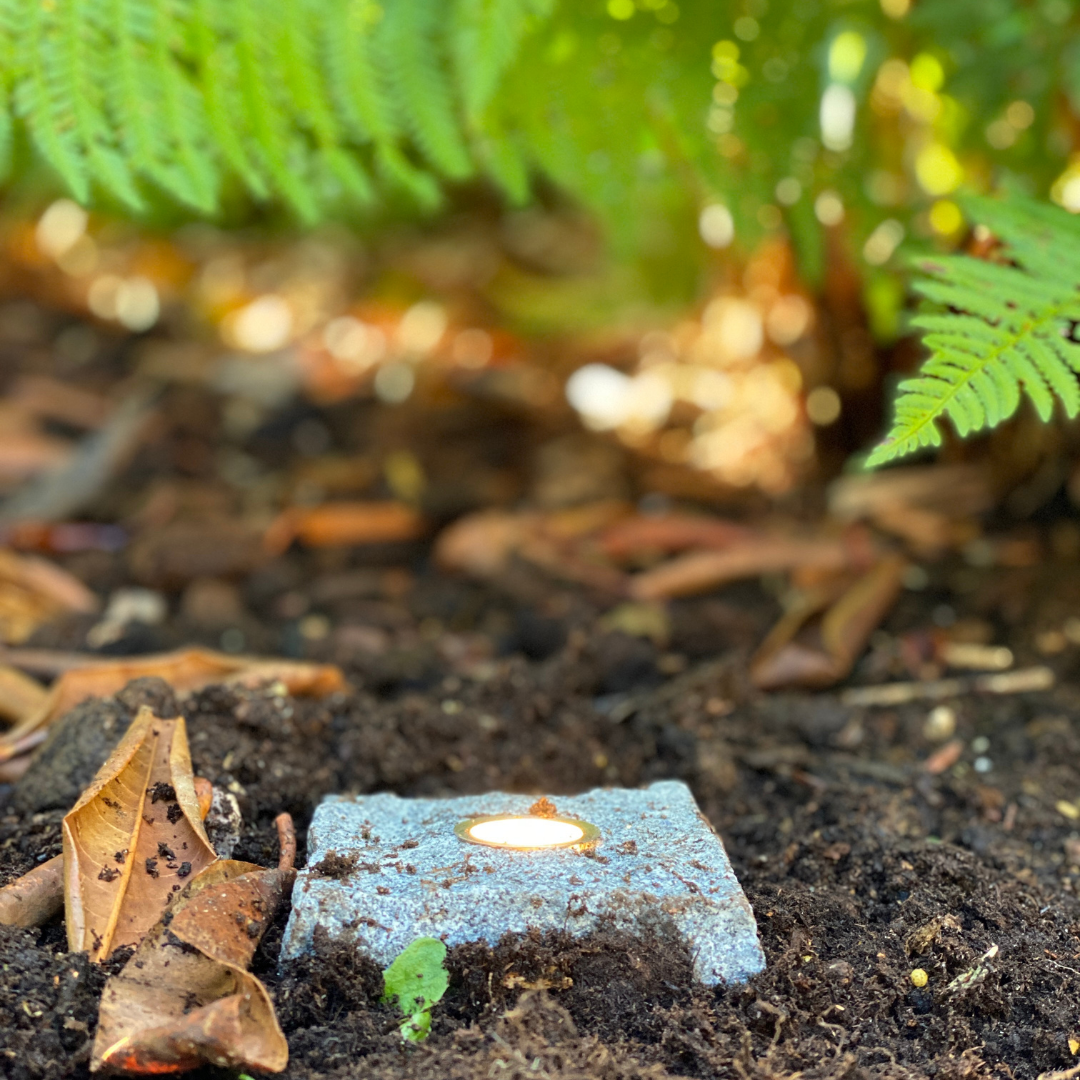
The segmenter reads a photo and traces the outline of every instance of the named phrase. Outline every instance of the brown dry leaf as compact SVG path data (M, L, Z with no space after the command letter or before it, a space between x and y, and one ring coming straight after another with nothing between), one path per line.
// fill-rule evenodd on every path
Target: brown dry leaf
M908 467L842 477L831 485L829 492L829 512L840 520L869 520L882 530L902 538L915 552L934 557L950 547L958 547L976 538L978 531L975 518L993 505L994 497L989 473L980 466L961 464Z
M285 510L267 529L263 541L265 549L272 554L281 554L296 538L309 547L347 546L415 540L426 532L426 522L416 510L400 502L347 501L326 503L311 507L295 507Z
M860 555L845 537L789 537L752 534L722 550L697 550L674 558L631 579L630 593L637 600L658 600L701 593L735 580L759 575L810 567L821 570L839 571L850 568Z
M114 404L105 396L73 385L51 376L40 374L24 374L15 379L8 389L7 400L33 416L61 422L72 426L89 429L101 427L108 419Z
M435 560L445 569L463 572L482 578L496 577L505 572L514 556L530 562L555 577L612 593L621 593L626 582L623 573L608 563L602 551L592 543L597 533L627 515L630 505L619 500L604 500L578 507L542 513L530 511L511 513L496 510L479 512L462 518L443 530L435 545Z
M905 560L897 555L885 559L836 596L836 590L820 589L784 615L762 644L751 663L751 679L758 688L769 690L792 688L820 689L835 684L849 673L870 635L894 604L901 590Z
M21 643L43 624L65 612L94 612L98 606L97 597L75 577L59 567L37 556L18 555L8 549L0 549L0 640L9 644Z
M129 569L136 580L152 588L179 588L200 577L225 578L248 574L266 561L267 553L263 550L260 530L246 521L221 513L208 513L169 522L158 527L147 527L131 544L127 553Z
M56 680L39 709L0 737L0 763L36 745L36 736L56 719L87 698L112 696L133 679L149 676L161 677L180 693L192 692L213 683L232 682L248 685L280 681L291 695L322 696L345 688L344 676L336 666L294 661L228 655L194 647L167 653L106 660L87 659L84 666L66 671Z
M754 537L753 531L745 526L718 518L687 514L671 513L660 515L635 515L606 528L599 537L599 546L609 558L621 560L634 560L653 553L668 554L689 549L722 549Z
M207 868L180 893L170 908L168 920L162 920L145 938L119 974L109 979L103 993L90 1070L106 1068L133 1073L159 1073L180 1071L208 1063L223 1067L279 1072L287 1066L288 1048L265 986L246 969L265 928L294 880L295 837L289 815L281 815L277 822L283 845L278 869L269 870L247 863L224 859Z
M69 949L89 952L92 961L103 961L119 946L137 944L161 916L168 903L190 878L218 858L203 829L183 717L163 721L144 706L109 758L63 821L64 894Z
M43 925L64 907L64 859L62 854L47 861L0 889L0 924L24 927ZM212 805L213 785L203 777L194 777L194 786L201 821L205 819Z
M48 692L40 683L16 668L6 665L0 665L0 717L15 723L19 723L39 710L48 696Z

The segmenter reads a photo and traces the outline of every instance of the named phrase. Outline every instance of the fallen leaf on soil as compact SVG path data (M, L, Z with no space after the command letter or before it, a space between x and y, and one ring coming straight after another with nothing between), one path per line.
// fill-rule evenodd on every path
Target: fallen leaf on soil
M753 531L745 526L717 518L674 513L659 515L635 515L606 528L598 538L599 546L608 557L619 560L633 559L645 554L657 552L667 554L690 549L722 549L746 540L753 535Z
M837 599L820 591L785 614L765 639L751 663L751 679L758 688L769 690L788 688L823 689L847 677L873 630L892 607L900 593L906 561L899 557L888 557L854 582Z
M134 452L152 415L152 402L156 392L150 388L138 388L118 404L102 427L84 437L63 464L36 477L9 497L0 509L0 522L11 523L27 521L52 522L68 519L92 504L110 478L118 472Z
M99 604L93 593L75 577L59 567L37 556L18 555L11 551L0 549L0 640L6 643L21 643L38 627L64 612L94 612Z
M903 538L917 551L932 555L949 547L962 545L978 535L975 517L993 505L994 498L987 470L973 465L936 465L928 467L901 468L878 473L846 476L834 482L829 491L829 510L833 516L842 520L868 519L883 530Z
M862 558L843 537L807 538L752 534L745 539L722 550L696 550L672 559L631 579L630 590L632 597L641 600L658 600L701 593L738 579L808 567L819 570L840 571L850 568Z
M444 568L482 578L494 578L505 572L514 556L530 562L559 579L576 582L608 592L622 593L625 582L623 573L606 562L606 557L593 541L599 531L626 516L629 505L619 500L605 500L600 502L558 511L509 513L502 511L484 511L469 515L448 526L439 536L434 549L435 560Z
M295 835L288 814L276 819L283 846L278 868L269 870L244 862L221 860L204 870L177 897L166 916L150 931L119 974L109 979L103 993L90 1070L105 1068L143 1074L183 1071L207 1063L221 1067L279 1072L287 1065L288 1047L264 985L246 970L262 934L294 881Z
M373 502L333 502L311 507L294 507L284 510L268 528L263 539L265 549L272 554L282 554L296 538L308 547L346 546L398 542L418 539L426 530L426 523L418 512L405 504L393 501Z
M36 867L24 875L0 889L0 924L24 928L42 925L59 912L63 905L63 855L58 855Z
M62 854L47 861L0 889L0 925L27 927L43 925L61 910L64 904L64 858ZM212 784L206 778L194 777L194 785L200 818L205 821L212 805L214 794Z
M0 763L33 746L36 734L86 698L111 696L133 679L149 676L161 677L180 693L190 692L214 683L236 683L247 686L280 682L289 694L321 697L345 687L342 672L336 666L294 661L236 656L196 648L136 657L105 660L87 659L84 666L65 671L56 681L38 709L0 737Z
M39 683L16 668L6 665L0 665L0 716L17 724L41 708L49 692Z
M220 513L207 513L168 522L158 527L146 528L128 548L128 562L133 578L152 588L179 588L198 578L229 578L249 573L265 562L268 556L263 549L260 531L246 521Z
M13 382L8 391L7 400L35 417L43 418L86 429L97 428L105 423L113 409L113 403L105 396L76 386L51 376L39 374L23 374Z
M179 892L188 879L218 858L203 829L183 717L162 721L147 707L143 707L105 764L63 820L63 842L65 909L69 949L89 952L92 961L104 961L117 947L137 944L162 915L175 892Z

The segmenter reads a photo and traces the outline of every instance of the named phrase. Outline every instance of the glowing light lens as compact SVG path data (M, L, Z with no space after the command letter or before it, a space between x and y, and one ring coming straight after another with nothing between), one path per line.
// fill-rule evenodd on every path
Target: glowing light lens
M496 846L531 849L558 846L575 843L584 837L585 831L581 826L567 821L534 817L509 817L482 821L470 827L467 831L468 838L480 843Z

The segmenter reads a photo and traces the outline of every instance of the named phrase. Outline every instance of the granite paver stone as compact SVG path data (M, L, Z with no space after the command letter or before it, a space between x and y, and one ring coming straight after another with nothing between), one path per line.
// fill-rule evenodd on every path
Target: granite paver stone
M461 820L481 815L529 813L534 797L501 793L445 799L407 799L391 794L328 797L316 810L308 835L308 866L299 874L281 956L286 961L310 950L316 927L323 926L331 939L349 939L384 967L417 936L439 937L449 946L479 940L494 945L506 932L558 929L580 936L605 925L640 933L653 929L675 930L689 945L696 977L705 984L742 982L765 967L753 914L717 835L699 811L689 789L681 782L663 781L644 789L598 789L575 797L552 797L558 816L582 819L599 828L596 846L522 850L494 848L464 842L453 831Z

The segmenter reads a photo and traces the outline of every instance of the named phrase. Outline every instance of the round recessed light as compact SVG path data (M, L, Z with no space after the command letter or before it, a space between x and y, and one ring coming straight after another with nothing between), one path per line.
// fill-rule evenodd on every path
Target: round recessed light
M590 823L574 819L534 815L487 815L464 820L456 826L455 833L464 841L485 846L518 850L533 850L576 846L594 843L599 838L599 830Z

